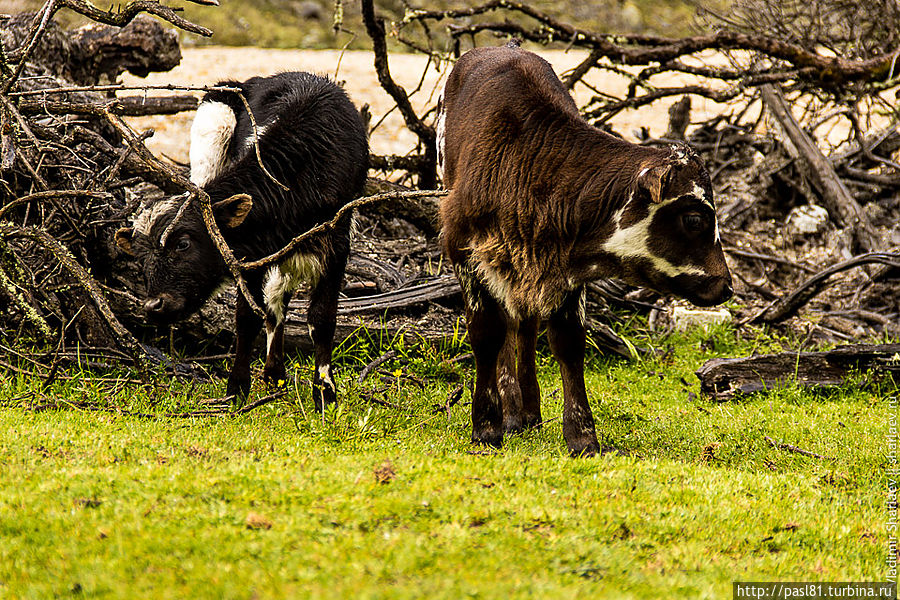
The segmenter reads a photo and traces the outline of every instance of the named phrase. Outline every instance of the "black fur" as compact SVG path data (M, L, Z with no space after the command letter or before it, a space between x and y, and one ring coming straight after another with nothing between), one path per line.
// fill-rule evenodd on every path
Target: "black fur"
M288 72L270 77L254 77L245 82L223 81L220 85L240 88L260 130L259 139L254 143L253 124L241 97L235 92L209 92L203 102L222 102L231 108L236 117L236 127L227 149L226 168L203 187L211 200L219 229L238 259L253 261L278 251L299 234L333 218L339 208L362 194L368 168L368 143L363 119L343 90L325 78L303 72ZM175 217L178 206L172 206L155 221L147 237L137 232L126 233L127 244L143 262L149 297L145 307L150 316L162 322L178 320L196 311L230 275L206 230L196 201L184 211L160 247L161 238ZM297 251L318 256L324 270L311 293L310 316L316 350L316 404L335 400L332 382L319 378L320 367L329 367L337 299L349 250L351 219L348 215L333 230L306 243ZM236 315L237 354L228 385L228 393L241 397L249 392L249 347L263 322L239 297ZM265 322L279 347L269 349L265 378L277 381L285 376L280 342L283 337L283 320L269 309ZM221 202L237 194L249 194L253 207L236 227L227 224L233 209ZM263 286L266 268L243 273L256 302L263 306Z

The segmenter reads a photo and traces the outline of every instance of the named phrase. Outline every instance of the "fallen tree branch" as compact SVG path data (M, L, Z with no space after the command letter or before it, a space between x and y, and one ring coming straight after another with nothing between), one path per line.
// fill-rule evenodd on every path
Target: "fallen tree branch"
M875 380L887 377L900 377L900 344L879 345L848 345L821 352L787 352L739 358L716 358L706 362L695 372L701 383L701 392L718 401L723 401L744 395L792 385L807 387L828 387L841 385L855 372L867 373Z
M0 86L0 95L6 95L17 82L25 68L29 57L36 47L42 32L50 22L57 8L57 0L48 0L39 12L35 16L33 24L29 33L29 40L18 58L18 63L11 76L7 77Z
M20 102L19 109L23 115L52 114L73 114L96 115L98 110L107 111L112 114L131 117L152 115L171 114L188 111L195 110L199 104L199 100L192 96L150 97L141 97L137 96L112 100L99 105L76 102L41 100Z
M43 230L27 227L21 227L8 223L0 223L0 236L7 238L22 237L31 239L37 242L53 255L65 269L69 272L91 297L95 306L115 336L116 341L127 351L136 363L140 365L139 358L145 353L142 347L136 339L119 321L111 309L97 283L89 273L62 244Z
M500 10L523 14L539 22L539 28L530 29L512 22L486 22L450 28L451 35L457 37L488 31L517 36L543 44L555 41L567 41L573 46L591 49L598 56L619 64L630 65L643 65L668 62L680 57L708 50L745 50L754 51L785 62L795 69L808 69L805 79L829 89L838 90L851 81L881 82L889 75L900 48L893 48L876 57L860 60L829 56L809 50L797 44L770 36L722 29L713 33L678 39L658 36L636 35L604 35L581 29L560 21L525 4L508 0L493 0L479 6L458 10L408 12L401 25L415 21L458 19Z
M837 273L866 264L881 264L893 267L900 267L900 253L880 253L876 252L858 256L828 268L816 274L805 281L789 295L779 299L763 309L749 320L750 323L777 323L793 316L815 296L825 288L830 277Z
M114 9L103 11L82 0L58 0L57 11L61 8L67 8L97 22L122 27L126 25L143 12L160 18L182 29L206 37L211 37L213 33L210 29L193 23L180 16L176 10L152 0L139 0L123 5L116 5ZM217 5L217 0L189 0L198 4Z
M46 320L28 301L11 275L7 274L4 265L16 271L16 276L23 277L20 266L16 262L16 258L6 243L6 239L0 239L0 284L0 288L18 309L21 314L32 324L40 337L44 340L49 340L52 336L52 331Z
M82 92L106 93L116 91L190 91L205 92L214 91L240 93L242 88L227 86L197 86L173 84L141 85L111 84L107 85L68 86L12 91L7 95L11 98L26 98L34 96L44 97L62 94L68 94Z
M802 128L793 116L781 91L773 85L764 85L761 89L763 101L785 132L786 138L790 143L786 145L788 151L801 167L804 174L814 185L821 195L825 207L840 226L852 228L861 248L866 251L874 251L880 248L880 241L869 218L847 189L835 172L831 163L822 153L816 144Z

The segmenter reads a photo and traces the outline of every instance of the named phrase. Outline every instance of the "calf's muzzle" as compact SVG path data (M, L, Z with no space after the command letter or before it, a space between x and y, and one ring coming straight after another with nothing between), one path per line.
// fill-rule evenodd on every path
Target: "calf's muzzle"
M178 320L184 308L184 301L176 298L170 294L163 293L156 296L148 298L143 305L143 310L148 317L157 322L164 323L173 322Z
M679 294L696 306L705 307L714 306L723 303L732 297L733 293L732 280L729 272L722 275L716 275L694 278Z

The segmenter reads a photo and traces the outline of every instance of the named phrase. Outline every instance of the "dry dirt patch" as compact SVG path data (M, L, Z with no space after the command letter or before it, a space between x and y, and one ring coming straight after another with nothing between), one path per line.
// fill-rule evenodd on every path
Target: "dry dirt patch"
M301 70L326 75L344 83L356 106L370 105L373 125L394 107L394 102L380 86L373 65L373 54L366 51L312 50L287 50L235 47L184 48L182 64L170 72L152 74L145 79L128 75L125 79L128 84L173 84L193 86L210 85L224 79L243 80L256 75L267 75L288 70ZM428 64L425 55L393 54L390 58L391 72L396 81L410 93L418 88L411 101L418 114L433 106L448 71L447 64L436 67ZM150 117L132 120L141 129L153 128L156 132L147 144L151 149L182 162L187 162L189 131L193 113ZM405 154L415 147L416 137L404 127L402 117L394 110L372 134L371 143L374 152L381 154ZM649 108L621 113L612 122L615 129L626 135L641 127L648 127L654 135L662 135L668 124L667 108L670 103L661 102ZM620 76L594 70L586 79L591 86L610 94L620 95L627 89L627 80ZM572 68L585 58L586 53L579 51L540 51L540 55L547 59L559 74ZM694 97L692 117L695 121L705 119L717 112L713 102ZM587 101L594 93L580 85L576 90L576 99L580 105Z

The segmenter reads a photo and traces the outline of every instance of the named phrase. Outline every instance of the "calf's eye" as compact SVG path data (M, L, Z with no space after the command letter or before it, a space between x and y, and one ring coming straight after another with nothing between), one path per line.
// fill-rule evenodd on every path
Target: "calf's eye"
M183 252L189 249L191 245L190 239L185 237L180 239L177 243L175 249L178 252Z
M706 219L700 213L694 212L690 212L682 215L682 223L686 231L690 233L698 233L704 230L706 225Z

